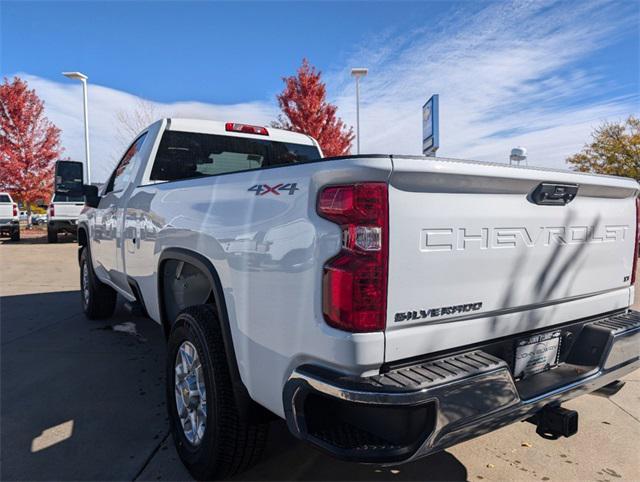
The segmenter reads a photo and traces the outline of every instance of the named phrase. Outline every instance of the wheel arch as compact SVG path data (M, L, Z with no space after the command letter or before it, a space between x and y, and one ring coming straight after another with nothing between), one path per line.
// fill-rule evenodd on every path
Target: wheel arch
M87 226L83 223L78 226L77 231L78 253L78 262L80 265L80 258L82 250L89 247L89 243L88 230Z
M225 352L236 399L239 408L242 408L241 412L252 419L257 411L250 406L255 403L250 397L241 377L235 352L229 318L221 282L217 271L209 259L198 253L184 248L167 248L161 253L158 263L157 271L158 275L157 290L161 323L167 337L170 333L172 320L167 319L167 314L164 297L164 264L169 260L182 261L201 271L209 281L222 334Z
M168 316L164 291L165 275L164 265L169 261L181 261L192 266L202 273L208 281L210 286L218 316L222 324L227 326L223 328L223 333L228 331L225 335L225 350L227 347L227 334L230 336L230 329L226 307L221 284L217 271L211 262L204 256L196 252L183 248L167 248L161 254L159 258L157 272L157 292L159 304L159 310L161 321L166 335L168 336L172 323Z

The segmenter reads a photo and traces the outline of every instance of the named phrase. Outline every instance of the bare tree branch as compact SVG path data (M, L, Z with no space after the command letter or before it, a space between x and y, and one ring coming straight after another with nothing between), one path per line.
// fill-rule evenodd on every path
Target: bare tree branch
M138 99L130 109L118 111L115 116L118 123L116 139L117 145L117 151L114 155L118 160L126 149L140 132L154 122L158 120L159 116L153 103L143 99Z

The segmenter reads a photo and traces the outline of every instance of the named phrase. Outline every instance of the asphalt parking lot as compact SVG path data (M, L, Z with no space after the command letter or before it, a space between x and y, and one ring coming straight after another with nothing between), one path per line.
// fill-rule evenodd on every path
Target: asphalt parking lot
M98 322L85 319L80 308L76 245L70 242L51 245L28 239L20 243L0 242L0 316L1 334L0 480L191 480L179 461L169 435L164 403L164 339L158 326L150 320L131 317L119 306L113 319ZM390 470L336 461L290 437L283 422L273 423L265 456L260 464L236 480L581 480L640 480L640 371L628 376L625 388L610 400L586 395L566 405L580 412L580 432L574 437L551 442L536 436L533 424L517 423L422 460Z

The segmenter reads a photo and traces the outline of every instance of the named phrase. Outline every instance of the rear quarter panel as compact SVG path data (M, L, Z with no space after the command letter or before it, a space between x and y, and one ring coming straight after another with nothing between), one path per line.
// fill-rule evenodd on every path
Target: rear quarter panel
M334 160L138 187L132 194L128 205L126 225L137 225L140 242L136 252L127 257L126 273L135 278L141 289L151 317L160 320L157 298L157 269L159 257L165 249L175 247L191 250L208 258L218 272L223 288L240 374L252 398L276 413L283 415L281 388L292 369L307 361L358 374L374 372L384 360L384 333L350 334L330 328L323 320L321 301L322 265L340 250L340 228L316 215L316 194L323 185L359 181L387 181L391 168L390 158ZM263 188L295 183L297 190L272 192ZM264 186L258 194L254 187L258 185Z

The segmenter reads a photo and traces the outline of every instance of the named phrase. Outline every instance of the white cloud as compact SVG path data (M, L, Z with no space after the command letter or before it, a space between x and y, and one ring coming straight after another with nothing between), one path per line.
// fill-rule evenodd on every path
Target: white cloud
M348 59L346 65L335 65L325 77L331 97L339 105L339 114L350 124L355 124L354 86L349 74L349 67L362 65L370 68L370 73L361 84L362 152L417 154L421 153L421 105L431 93L441 93L441 148L438 155L506 162L510 147L521 145L528 147L530 164L564 168L564 159L581 148L594 127L605 120L617 120L638 111L638 96L619 97L614 77L592 67L588 69L579 63L598 49L611 43L637 23L637 14L632 3L555 2L534 0L514 3L467 3L438 23L409 32L399 34L391 29L365 41ZM118 142L116 112L134 108L138 99L128 93L90 83L89 99L92 155L94 179L104 181L124 147ZM47 114L63 131L62 141L67 155L74 159L84 159L80 85L67 82L54 82L26 74L21 74L45 101ZM275 100L271 103L259 102L231 105L214 105L195 102L153 103L156 114L267 124L278 115Z
M92 181L102 182L108 177L126 147L119 131L117 116L118 112L128 112L138 107L140 99L133 95L114 89L90 83L88 93ZM28 82L30 88L34 88L38 94L45 102L45 111L48 118L62 130L61 142L65 149L63 156L76 160L84 160L84 141L82 111L82 89L80 83L55 82L31 75L17 74ZM166 103L150 102L158 118L171 116L208 119L226 121L230 120L263 124L267 124L277 116L277 106L262 102L257 102L228 105L215 105L198 102L184 102Z
M637 28L637 12L630 3L616 3L531 1L514 3L483 4L482 10L471 12L478 4L463 3L463 8L440 23L398 36L386 33L378 40L374 39L354 53L349 60L349 66L368 66L371 72L361 83L361 115L362 151L419 154L421 150L421 105L433 93L440 93L441 145L438 155L505 162L512 147L522 145L528 147L530 164L565 168L564 158L582 148L593 128L605 120L618 120L639 111L638 96L617 97L615 79L595 69L585 70L580 63L598 49L616 41L628 28ZM331 72L327 78L345 121L355 123L353 84L346 69Z

